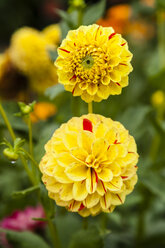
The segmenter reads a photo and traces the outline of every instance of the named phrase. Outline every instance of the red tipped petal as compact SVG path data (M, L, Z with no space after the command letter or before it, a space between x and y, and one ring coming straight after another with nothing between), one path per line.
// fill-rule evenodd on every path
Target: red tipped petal
M82 204L84 203L81 203L80 208L77 210L80 211L86 207Z
M92 123L91 121L87 119L83 119L83 130L86 130L92 132L93 128Z
M128 176L121 176L122 179L124 179L128 178Z
M95 170L94 171L96 178L96 183L98 183L98 176Z
M121 203L123 203L119 195L117 193L117 196L119 199Z
M122 42L121 46L124 46L126 43L127 42L123 43Z
M71 52L67 50L62 48L59 48L59 50L61 50L67 53L69 53Z
M71 80L76 78L76 75L73 75L69 80L70 82Z
M115 32L111 34L108 38L109 40L115 35L117 34Z
M106 192L107 192L105 188L104 184L102 180L100 180L102 184L103 188L106 194Z

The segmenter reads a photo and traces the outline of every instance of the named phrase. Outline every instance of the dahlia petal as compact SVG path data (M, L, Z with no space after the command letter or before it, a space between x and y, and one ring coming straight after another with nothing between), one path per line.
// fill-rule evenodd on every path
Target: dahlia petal
M85 208L83 210L79 211L79 214L83 217L87 217L91 214L90 213L89 209Z
M102 98L105 99L107 99L109 95L109 86L103 85L102 85L98 86L98 88L97 95Z
M113 176L113 174L111 170L109 169L111 168L105 168L103 167L101 172L97 173L98 174L98 178L104 182L108 182L112 180Z
M91 147L94 140L94 134L91 132L84 130L83 131L79 133L78 138L78 143L79 147L83 148L84 150L90 154L91 152Z
M76 163L74 163L69 167L65 169L65 171L66 175L71 179L69 180L77 181L81 181L87 178L87 168L84 164L80 164L75 162Z
M62 184L57 182L51 185L48 185L48 182L46 185L47 190L53 193L58 193L62 187Z
M87 151L81 148L74 148L72 149L71 150L71 155L77 160L82 161L82 162L86 160L86 158L88 155Z
M52 142L52 147L55 152L57 155L62 152L67 152L68 150L65 146L63 142L59 141L55 142Z
M95 158L99 158L100 156L104 156L105 151L107 150L108 146L103 138L98 138L92 145L92 154L93 154Z
M110 77L113 82L120 82L121 81L121 77L120 73L116 70L112 70L114 71L110 72Z
M136 174L129 180L124 182L124 183L126 186L126 194L127 194L131 193L134 188L134 187L137 182L137 180L138 178Z
M70 184L63 184L62 189L60 191L60 196L61 200L65 201L69 201L73 199L73 196L72 192L73 184L72 183Z
M88 83L84 81L80 83L79 84L79 88L82 90L86 90L88 87Z
M118 144L116 145L118 152L118 157L125 157L126 156L128 151L126 146L122 144Z
M109 127L106 127L103 123L99 123L96 127L95 132L95 137L98 138L104 137L106 132L108 128Z
M87 197L88 193L86 189L85 180L81 182L75 182L73 186L73 193L74 199L78 201L82 201Z
M117 206L115 205L120 205L124 203L125 199L125 193L123 193L115 194L111 193L111 204Z
M57 194L49 193L49 197L55 200L57 204L58 205L64 207L65 207L72 202L70 201L65 201L61 200L59 194Z
M131 135L129 138L128 151L131 152L136 152L137 151L137 147L134 139Z
M110 181L112 182L106 182L105 184L109 191L119 191L121 188L123 184L122 178L120 177L115 177Z
M97 191L100 196L103 196L106 192L106 190L107 192L106 187L103 182L99 180L97 186Z
M105 195L100 198L100 203L101 207L103 210L109 208L111 204L111 193L109 192L108 191Z
M103 85L108 85L110 82L110 78L111 80L110 76L107 76L107 75L103 77L102 81L101 81Z
M121 60L120 57L119 57L113 56L115 57L111 57L109 61L110 66L114 66L113 67L118 65ZM109 80L110 82L110 79Z
M100 213L101 209L101 208L100 204L95 205L94 207L90 208L90 213L94 216Z
M53 175L58 182L63 183L71 183L71 181L67 175L65 173L65 168L64 168L60 166L57 166L54 168Z
M86 89L82 94L81 96L82 100L83 100L88 103L92 102L93 100L93 96L87 93Z
M60 154L56 157L56 158L58 162L58 164L62 166L63 167L67 167L74 162L75 162L75 160L73 156L68 152L64 152Z
M124 76L126 77L122 77L120 83L122 87L124 87L128 86L128 76Z
M117 152L119 152L117 147L118 146L113 144L111 145L110 145L106 153L108 162L111 163L116 159L119 153Z
M117 95L121 93L121 88L122 90L121 86L120 86L115 83L111 81L109 85L109 89L112 95Z
M96 192L92 194L88 194L88 195L84 201L84 205L88 208L91 208L98 204L98 203L100 199L100 197L97 192Z
M77 147L78 143L77 145L77 133L72 131L68 132L65 132L63 136L63 141L65 145L65 146L68 150L72 148Z
M114 176L119 176L121 173L121 169L119 164L115 162L114 162L110 164L109 167L111 170Z
M105 139L110 143L108 144L113 144L115 142L116 138L117 131L116 133L117 130L113 128L111 128L111 129L107 131L105 135Z
M81 202L75 200L71 200L73 201L69 204L69 210L73 212L78 212L80 208L81 204Z
M74 90L72 94L74 95L72 96L78 96L82 95L82 91L83 93L82 88L81 90L78 84L76 84L76 87L75 85Z
M94 95L96 94L97 90L98 89L97 84L95 84L91 83L90 85L89 83L87 90L88 94L93 96Z
M97 187L97 183L95 174L93 169L89 168L88 167L87 176L86 183L86 187L87 191L89 194L94 193Z

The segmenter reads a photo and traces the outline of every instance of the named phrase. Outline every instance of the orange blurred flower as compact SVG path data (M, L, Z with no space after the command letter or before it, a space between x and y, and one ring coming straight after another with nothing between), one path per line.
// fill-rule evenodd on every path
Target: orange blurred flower
M39 122L37 121L43 120L43 121L48 119L50 117L54 115L57 111L57 109L55 105L51 103L45 102L39 102L37 103L36 103L34 107L34 111L30 114L31 120L34 123Z
M102 18L97 21L97 24L101 25L105 27L111 26L114 28L115 32L124 34L125 33L126 33L128 28L127 28L129 24L131 15L132 14L132 10L130 6L131 5L125 4L119 4L121 5L117 5L110 8L108 10L105 18Z

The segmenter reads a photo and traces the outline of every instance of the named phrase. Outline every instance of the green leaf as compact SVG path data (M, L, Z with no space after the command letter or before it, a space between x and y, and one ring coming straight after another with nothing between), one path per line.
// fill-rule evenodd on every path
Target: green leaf
M32 187L31 187L21 191L13 192L12 196L15 197L23 197L28 194L35 191L40 189L39 185L37 185Z
M46 90L45 95L49 97L51 100L55 99L58 95L64 91L64 86L61 84L57 84L57 85L50 87Z
M86 230L81 230L76 233L73 237L69 246L69 248L78 248L76 247L83 248L102 248L103 246L103 241L102 236L100 232L96 226L92 225Z
M143 174L142 182L150 191L151 192L159 197L160 197L161 200L165 202L165 183L164 185L165 178L161 175L157 173L152 172L148 172L145 174Z
M2 231L6 233L6 236L9 243L10 244L15 248L37 248L35 247L44 248L50 248L42 238L36 234L33 233L29 231L22 232L18 232L9 230L1 229Z
M119 121L128 129L131 134L135 135L135 132L139 132L140 131L140 127L143 123L144 125L144 119L145 119L147 114L151 111L151 107L150 106L140 105L142 106L131 107L126 110L119 118Z
M48 52L49 56L53 63L57 58L58 56L57 50L55 50L49 49Z
M101 1L97 3L87 7L85 12L84 14L83 21L83 25L87 25L95 23L98 19L102 17L104 13L106 5L106 1L105 0L101 0Z

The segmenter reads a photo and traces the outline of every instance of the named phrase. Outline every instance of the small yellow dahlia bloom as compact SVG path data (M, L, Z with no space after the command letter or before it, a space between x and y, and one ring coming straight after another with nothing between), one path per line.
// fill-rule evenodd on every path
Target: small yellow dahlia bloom
M40 169L43 175L42 179L48 191L49 197L55 200L57 205L66 207L69 211L76 212L85 217L89 215L95 215L102 211L105 212L112 212L116 206L124 203L126 195L132 191L137 181L137 174L136 176L138 156L136 145L133 137L129 135L128 131L120 123L104 117L100 115L90 114L79 117L74 117L55 131L52 137L45 146L46 152L40 163Z
M165 95L163 91L162 90L158 90L154 92L151 97L151 102L154 107L159 107L164 105L165 101Z
M81 26L76 30L69 31L67 37L63 41L61 45L58 49L58 53L59 55L55 63L58 69L59 82L63 84L66 90L71 91L74 96L80 96L84 101L89 102L94 101L99 102L103 99L107 99L111 95L120 94L123 87L128 86L128 74L132 71L132 67L130 63L132 55L128 48L127 42L121 36L121 35L114 32L113 28L109 27L103 27L95 24L88 26Z
M11 41L11 45L9 50L11 59L13 64L23 73L28 77L32 88L41 94L47 88L54 85L58 82L56 69L53 64L49 56L48 50L56 49L56 45L42 34L43 33L28 27L24 27L15 32L12 37Z

